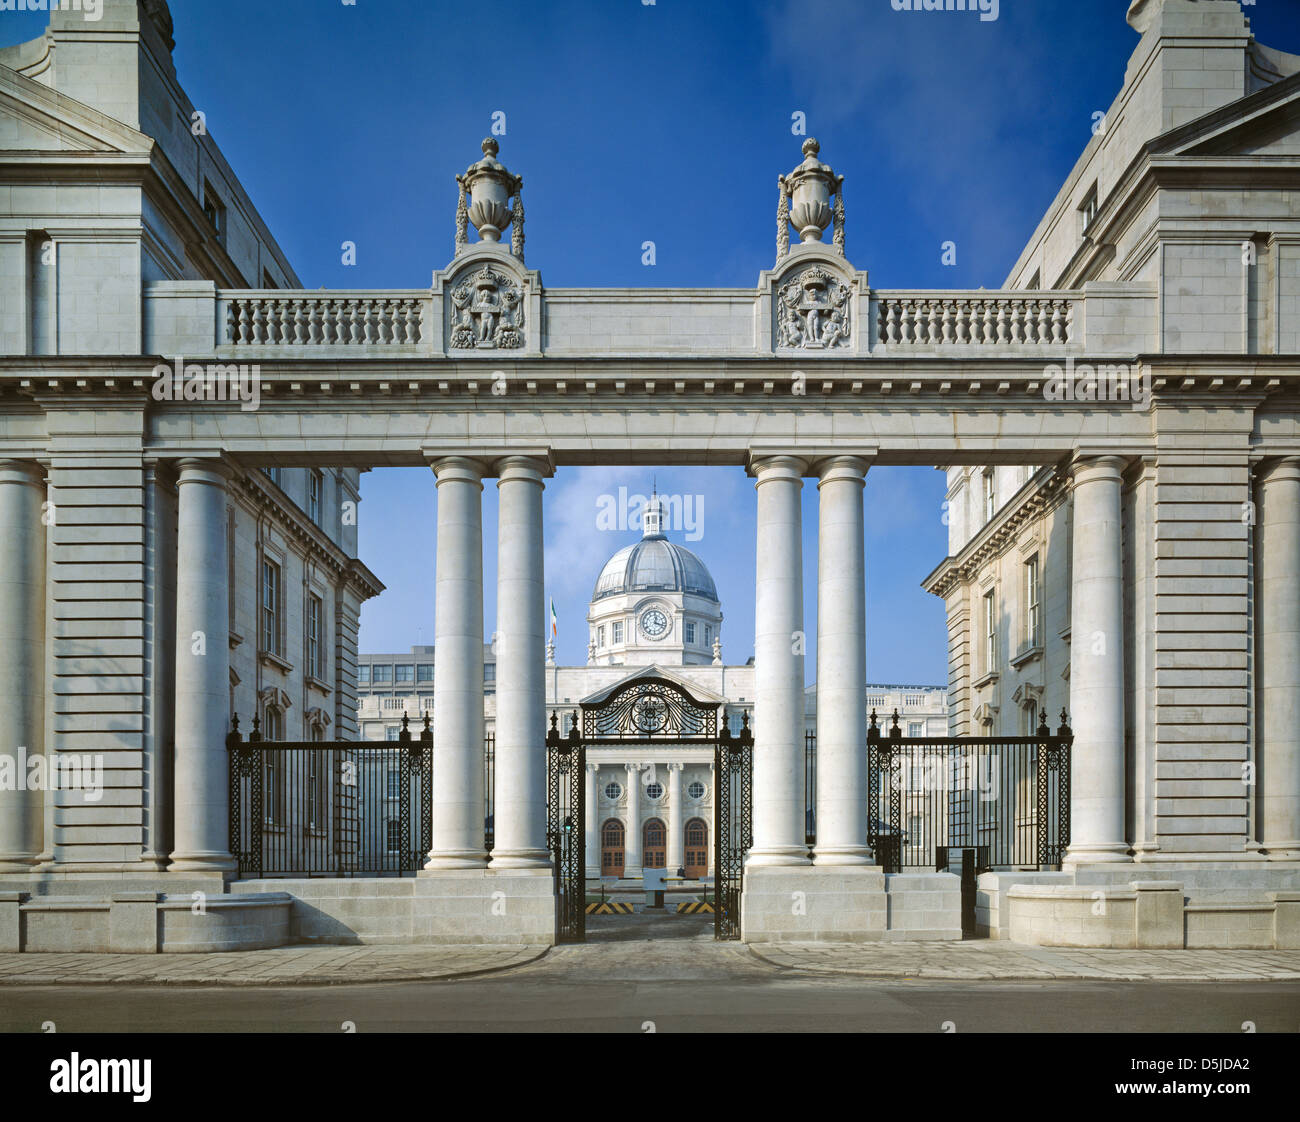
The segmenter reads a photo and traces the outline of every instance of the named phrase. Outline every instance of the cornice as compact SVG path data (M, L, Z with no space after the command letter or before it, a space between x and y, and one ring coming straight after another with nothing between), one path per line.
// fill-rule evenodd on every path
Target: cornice
M980 569L1011 546L1026 523L1052 511L1064 501L1069 492L1069 472L1060 466L1050 466L1036 473L1014 498L954 556L946 559L922 583L922 589L945 599L958 582L972 580Z

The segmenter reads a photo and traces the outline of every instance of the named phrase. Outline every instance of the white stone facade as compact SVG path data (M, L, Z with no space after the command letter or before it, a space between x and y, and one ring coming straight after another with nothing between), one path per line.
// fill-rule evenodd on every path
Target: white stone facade
M378 589L331 513L305 526L293 495L266 489L258 470L321 471L344 496L370 466L426 465L438 490L434 831L417 914L431 939L474 937L496 885L526 885L519 929L534 933L547 907L538 723L636 667L546 665L540 496L553 472L572 465L675 463L745 465L757 487L755 665L685 665L671 671L733 704L754 701L753 840L746 869L745 936L884 938L892 915L926 914L895 900L866 848L859 686L871 637L860 605L862 478L876 464L944 464L957 501L952 554L926 584L948 600L953 731L1019 730L1031 703L1054 721L1059 702L1075 728L1067 882L984 902L1021 932L1053 915L1073 931L1080 887L1108 884L1134 906L1184 893L1184 940L1232 938L1229 905L1268 903L1275 931L1288 931L1300 863L1300 794L1294 732L1300 705L1300 637L1294 609L1300 517L1300 195L1293 180L1300 59L1256 44L1236 0L1151 0L1133 8L1140 38L1116 103L1000 291L876 290L845 248L841 183L808 140L801 165L780 181L775 262L748 290L549 290L524 260L518 183L489 152L463 176L456 254L423 290L340 292L301 289L210 139L183 131L194 116L170 66L171 17L162 1L106 0L102 22L57 13L45 38L0 52L0 131L13 150L0 185L0 510L12 518L0 595L9 743L104 756L107 797L90 807L6 791L0 809L6 892L106 875L124 892L223 885L230 876L221 736L233 705L332 714L336 732L352 724L350 632L360 600ZM838 673L819 668L819 740L831 746L805 791L803 481L818 479L818 631ZM516 605L499 626L495 722L501 861L484 852L483 532L498 533L498 602ZM152 389L159 354L253 367L259 403L210 395L163 400ZM325 678L302 673L293 614L315 589L331 597L333 661ZM282 556L283 618L263 651L240 567ZM499 525L483 527L483 486L499 487ZM992 511L966 500L994 467ZM778 901L793 890L810 901L795 925ZM1037 623L1024 570L1038 552ZM808 851L809 798L823 827ZM786 393L796 367L807 393Z

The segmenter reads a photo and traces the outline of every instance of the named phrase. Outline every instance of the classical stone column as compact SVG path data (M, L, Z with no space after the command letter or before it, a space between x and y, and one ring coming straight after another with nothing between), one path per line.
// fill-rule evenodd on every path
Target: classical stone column
M640 875L642 863L641 845L642 840L639 798L641 763L627 763L626 767L627 779L626 821L625 828L625 876Z
M218 460L186 459L177 463L177 534L174 804L175 820L171 872L235 869L235 863L228 849L228 752L224 744L230 721L229 630L227 571L226 489L233 472Z
M870 865L873 859L868 844L866 736L865 562L863 497L866 463L855 457L837 457L820 464L818 570L816 840L814 863L818 865Z
M484 659L481 511L482 466L471 460L452 456L433 464L438 492L435 597L435 695L432 846L425 869L484 867L484 714L483 671ZM498 741L498 769L501 760Z
M27 790L30 758L48 753L45 732L45 607L46 523L42 516L46 493L42 466L30 461L0 460L0 637L0 683L4 684L5 698L0 707L0 760L7 756L12 768L9 782L0 784L0 871L25 872L38 861L43 846L42 813L44 794L40 788Z
M1258 492L1258 599L1257 603L1259 739L1259 840L1271 860L1300 860L1300 753L1296 747L1300 731L1300 458L1291 457L1277 462L1261 473Z
M668 773L668 811L666 857L665 861L666 869L669 875L674 875L684 862L684 826L682 780L683 764L679 762L673 762L666 765Z
M1121 482L1124 460L1117 456L1078 459L1073 468L1073 521L1070 713L1074 735L1071 782L1071 843L1066 857L1069 864L1128 861L1124 814L1125 790Z
M542 501L547 464L526 457L508 457L498 463L498 551L495 816L495 836L491 868L548 867L551 858L546 845L545 668L545 620Z
M589 763L586 765L584 818L585 828L585 861L588 877L596 877L601 875L601 841L599 835L598 779L599 764Z
M793 457L779 456L754 461L751 467L757 492L754 749L753 768L753 843L746 866L809 864L805 832L803 740L803 673L806 638L803 627L801 517L800 504L804 461Z

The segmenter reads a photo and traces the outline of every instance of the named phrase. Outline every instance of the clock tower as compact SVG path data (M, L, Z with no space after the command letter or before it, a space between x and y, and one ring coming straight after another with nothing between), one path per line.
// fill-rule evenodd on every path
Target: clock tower
M664 502L655 493L642 509L642 539L617 551L603 567L595 587L587 616L589 625L589 662L594 665L645 665L674 666L707 665L715 662L715 641L720 641L722 614L714 582L706 566L694 553L666 537Z

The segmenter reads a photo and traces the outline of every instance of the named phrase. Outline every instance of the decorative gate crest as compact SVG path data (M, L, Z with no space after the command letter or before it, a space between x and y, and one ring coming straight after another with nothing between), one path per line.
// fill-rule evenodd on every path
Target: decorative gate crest
M718 725L717 714L719 703L698 702L679 686L664 679L639 679L621 687L603 701L593 705L583 704L583 738L588 741L595 739L638 740L679 740L685 738L716 738Z

